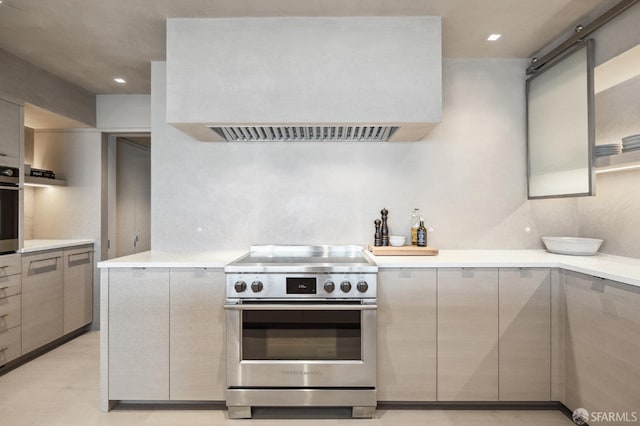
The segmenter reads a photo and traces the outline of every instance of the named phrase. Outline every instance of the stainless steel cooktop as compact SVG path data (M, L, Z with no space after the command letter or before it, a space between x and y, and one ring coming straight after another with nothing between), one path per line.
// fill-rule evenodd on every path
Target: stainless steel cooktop
M365 253L362 247L355 245L333 246L285 246L265 245L263 246L252 246L249 253L225 267L225 272L251 272L255 273L300 272L377 272L377 266Z
M340 246L270 246L252 246L248 254L225 267L227 299L249 300L254 299L346 299L367 300L376 299L378 266L366 254L361 246L350 245Z

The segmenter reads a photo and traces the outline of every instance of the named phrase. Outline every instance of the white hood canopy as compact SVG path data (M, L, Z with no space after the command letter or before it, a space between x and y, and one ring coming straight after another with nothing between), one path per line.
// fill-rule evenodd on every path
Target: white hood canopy
M420 140L441 119L442 97L441 18L423 17L323 17L167 19L167 118L169 123L201 141L347 141L351 142Z

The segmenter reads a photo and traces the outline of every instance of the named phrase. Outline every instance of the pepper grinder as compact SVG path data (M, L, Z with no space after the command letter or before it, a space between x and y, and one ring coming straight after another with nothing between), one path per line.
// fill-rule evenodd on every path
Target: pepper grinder
M375 227L374 242L374 246L378 247L382 245L381 232L380 228L382 223L380 219L375 219L374 223Z
M381 240L382 246L389 246L389 233L387 221L388 219L388 211L385 207L381 211L382 220L381 233Z

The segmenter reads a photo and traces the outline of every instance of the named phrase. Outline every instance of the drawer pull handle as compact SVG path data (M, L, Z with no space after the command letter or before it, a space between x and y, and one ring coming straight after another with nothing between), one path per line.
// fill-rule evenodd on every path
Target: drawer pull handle
M3 157L7 157L8 155L8 154L0 152L0 156Z
M0 266L0 269L5 269L9 267L9 265L2 265L4 266Z
M0 287L0 291L3 291L8 289L10 287L8 286L2 286L4 287Z
M32 264L40 262L45 262L49 261L56 260L56 264L58 259L62 256L54 256L56 257L52 257L43 259L32 260L31 259L30 264Z
M93 253L90 251L86 251L88 252L74 253L68 255L69 261L74 256L85 256L88 258L90 257L90 253Z
M6 317L8 317L9 314L7 313L0 315L0 319L2 319Z
M0 352L3 352L9 349L8 347L2 347L1 349L0 347Z

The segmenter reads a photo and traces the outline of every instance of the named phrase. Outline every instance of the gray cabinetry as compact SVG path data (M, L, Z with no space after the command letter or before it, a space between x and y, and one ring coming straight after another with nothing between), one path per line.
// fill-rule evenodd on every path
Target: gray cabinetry
M22 294L21 259L19 254L0 255L0 366L4 365L9 362L19 357L22 353L21 341L22 301Z
M224 341L225 318L223 309L225 297L225 277L222 270L209 270L202 268L112 268L101 275L108 280L108 289L103 294L102 309L108 316L104 326L108 333L107 390L108 397L103 402L103 409L108 409L108 401L131 400L221 401L225 399L225 386L226 364Z
M630 415L640 407L640 308L640 288L568 271L563 271L566 303L567 338L566 347L566 398L565 403L569 409L584 408L590 412L612 412ZM608 424L595 422L590 420L588 424Z
M390 269L380 271L378 278L378 311L377 316L378 350L377 395L379 401L436 401L436 269L409 270Z
M500 401L549 401L551 397L551 306L550 271L546 269L516 268L500 268L499 273L499 397Z
M63 336L63 251L41 251L35 254L23 255L22 260L23 277L22 282L22 353L25 354Z
M0 165L5 166L9 166L18 168L20 165L20 147L22 142L23 122L22 118L23 114L21 106L0 99Z
M93 245L64 249L64 318L63 316L64 334L74 331L92 322L93 314Z
M438 368L438 401L493 401L498 400L498 268L448 268L438 270Z
M169 400L169 269L122 268L109 270L108 297L108 400Z
M223 270L189 269L170 269L170 363L169 367L170 377L170 400L225 400L226 355L224 346L225 324L224 304L225 296L225 278Z

